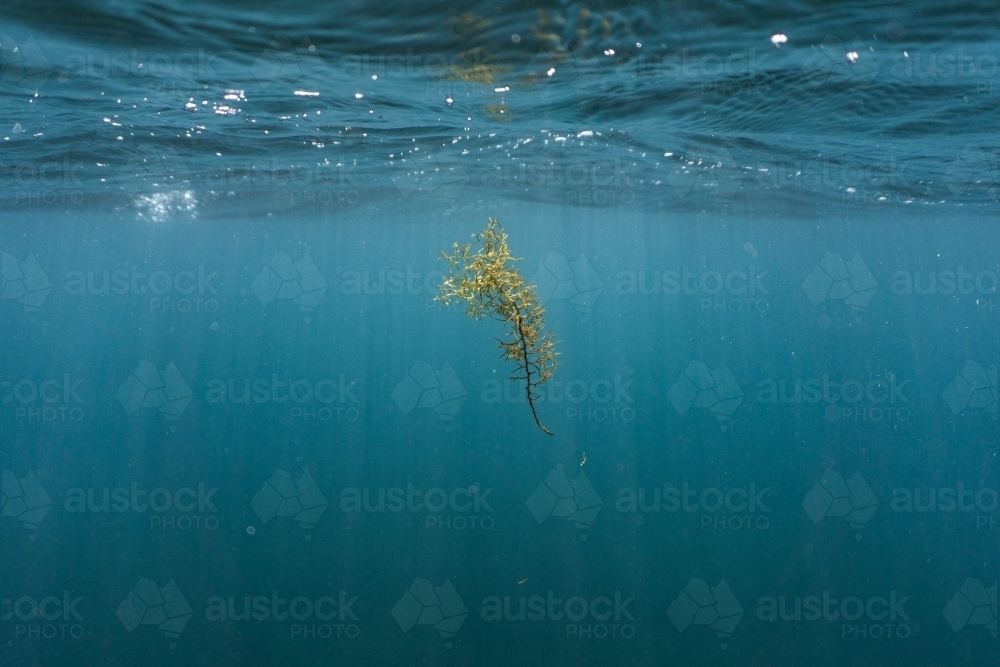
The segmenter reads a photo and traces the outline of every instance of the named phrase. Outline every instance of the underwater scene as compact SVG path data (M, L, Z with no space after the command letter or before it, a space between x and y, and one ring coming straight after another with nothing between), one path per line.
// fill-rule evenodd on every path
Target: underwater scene
M416 665L420 666L931 666L996 664L1000 538L998 339L1000 335L1000 16L989 2L486 1L481 2L7 0L0 9L0 661L15 667Z

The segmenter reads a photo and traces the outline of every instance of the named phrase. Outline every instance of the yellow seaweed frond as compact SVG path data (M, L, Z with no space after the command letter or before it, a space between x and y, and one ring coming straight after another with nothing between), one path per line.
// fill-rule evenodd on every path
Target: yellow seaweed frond
M440 286L440 294L434 298L446 306L456 302L465 302L467 315L478 321L488 316L506 322L509 326L506 339L498 340L504 359L515 363L516 369L510 379L525 382L528 402L536 423L541 430L552 435L540 422L534 403L538 398L537 387L551 378L556 368L555 341L551 333L545 330L543 306L539 303L534 285L526 284L507 245L507 237L498 220L491 218L482 233L473 235L481 247L473 253L472 244L460 245L454 242L451 255L442 251L442 258L449 263L449 273Z

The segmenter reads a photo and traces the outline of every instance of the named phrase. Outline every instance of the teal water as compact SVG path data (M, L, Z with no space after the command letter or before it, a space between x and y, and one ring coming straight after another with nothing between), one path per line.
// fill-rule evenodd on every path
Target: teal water
M359 3L251 5L10 3L0 38L0 276L0 393L2 497L0 544L0 655L11 665L322 665L564 665L983 665L996 660L997 382L998 287L995 20L988 6L767 5L427 5L391 11ZM495 342L505 329L434 301L446 265L439 252L483 229L489 216L501 219L523 275L535 285L560 352L557 374L539 390L540 431Z

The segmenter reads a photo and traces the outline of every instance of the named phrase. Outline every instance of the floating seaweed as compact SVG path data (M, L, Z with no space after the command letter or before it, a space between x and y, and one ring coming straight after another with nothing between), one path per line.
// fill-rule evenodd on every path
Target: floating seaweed
M538 399L537 388L551 378L555 370L557 353L551 332L545 331L543 307L538 301L534 285L527 285L507 247L507 236L497 219L490 218L482 233L472 235L482 247L474 253L471 244L461 246L454 242L451 256L442 250L442 258L449 262L449 273L440 286L440 294L435 298L446 306L455 301L467 302L467 314L478 321L487 316L506 322L511 326L506 339L497 339L505 360L514 362L518 368L511 376L512 380L525 382L527 399L536 423L546 434L553 435L540 421L535 406Z

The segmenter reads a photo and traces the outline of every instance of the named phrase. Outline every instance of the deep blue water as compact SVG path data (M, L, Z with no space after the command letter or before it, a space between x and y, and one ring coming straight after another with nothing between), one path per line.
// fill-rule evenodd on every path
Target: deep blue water
M0 482L0 656L7 665L741 665L983 665L996 663L1000 472L997 465L998 209L998 17L991 3L478 3L73 3L44 1L0 6ZM446 267L439 252L483 229L490 216L501 220L524 277L535 286L560 353L556 375L538 390L541 431L495 342L505 329L434 301Z

